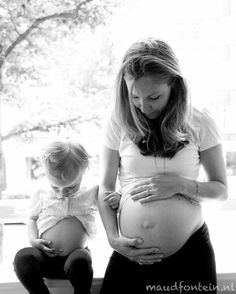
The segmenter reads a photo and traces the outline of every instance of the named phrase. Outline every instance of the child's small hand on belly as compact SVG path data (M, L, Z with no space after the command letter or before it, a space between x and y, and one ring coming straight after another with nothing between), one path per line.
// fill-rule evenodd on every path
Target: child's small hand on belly
M75 250L79 248L85 248L88 238L88 236L81 222L77 218L73 217L69 217L64 219L59 222L53 227L48 230L42 234L42 238L52 241L49 247L55 248L60 256L66 256Z

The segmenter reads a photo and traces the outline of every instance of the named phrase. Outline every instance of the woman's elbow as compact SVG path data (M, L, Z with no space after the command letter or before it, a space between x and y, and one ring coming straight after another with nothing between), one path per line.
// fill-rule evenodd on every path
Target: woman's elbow
M221 185L221 190L219 196L218 200L219 199L221 201L226 201L228 198L228 188L227 184L220 183Z

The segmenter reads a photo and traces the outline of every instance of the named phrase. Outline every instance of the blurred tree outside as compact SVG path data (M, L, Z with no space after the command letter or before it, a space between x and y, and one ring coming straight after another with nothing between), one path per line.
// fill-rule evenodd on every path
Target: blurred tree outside
M226 166L228 170L230 170L232 175L235 176L236 176L236 151L228 151L226 154Z
M89 133L91 127L94 134L99 129L104 113L104 108L108 107L115 60L112 54L112 40L109 34L109 29L105 31L105 25L108 25L115 8L120 5L121 0L40 0L36 1L28 0L0 0L0 93L2 121L8 121L0 128L0 152L3 143L11 139L27 142L42 133L49 133L53 135L61 134L73 131L78 134L84 128ZM1 163L3 167L3 155L1 151Z

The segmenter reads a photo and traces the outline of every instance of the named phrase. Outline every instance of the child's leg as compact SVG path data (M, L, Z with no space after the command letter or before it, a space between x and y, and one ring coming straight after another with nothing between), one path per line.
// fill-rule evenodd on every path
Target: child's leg
M81 293L85 294L89 294L91 290L91 287L93 276L92 260L91 255L89 249L77 249L70 254L67 259L64 266L65 273L67 277L70 281L73 286L75 291L74 293L77 294Z
M14 259L14 269L18 278L23 285L29 292L31 294L50 294L49 290L44 283L43 274L43 267L45 267L47 260L46 256L42 254L42 252L36 248L28 247L29 248L24 248L18 251Z

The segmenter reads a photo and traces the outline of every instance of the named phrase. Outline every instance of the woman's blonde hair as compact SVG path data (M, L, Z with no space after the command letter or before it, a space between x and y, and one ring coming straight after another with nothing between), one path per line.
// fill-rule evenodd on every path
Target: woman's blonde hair
M55 177L60 180L66 181L70 179L72 175L76 175L80 173L83 174L87 168L89 164L89 159L90 157L87 152L82 145L78 142L74 140L66 138L61 138L55 140L49 144L44 148L42 153L41 160L45 168L49 174Z
M170 46L165 42L158 39L149 38L134 43L128 50L125 55L121 66L117 76L116 85L116 97L115 110L119 120L123 125L131 139L139 148L143 155L156 155L166 157L172 157L189 142L190 134L188 131L188 118L191 110L189 94L186 82L180 70L178 61ZM131 79L136 80L145 75L157 75L159 79L171 86L171 91L168 103L158 119L152 121L147 119L133 103L131 97L129 97L125 79Z

